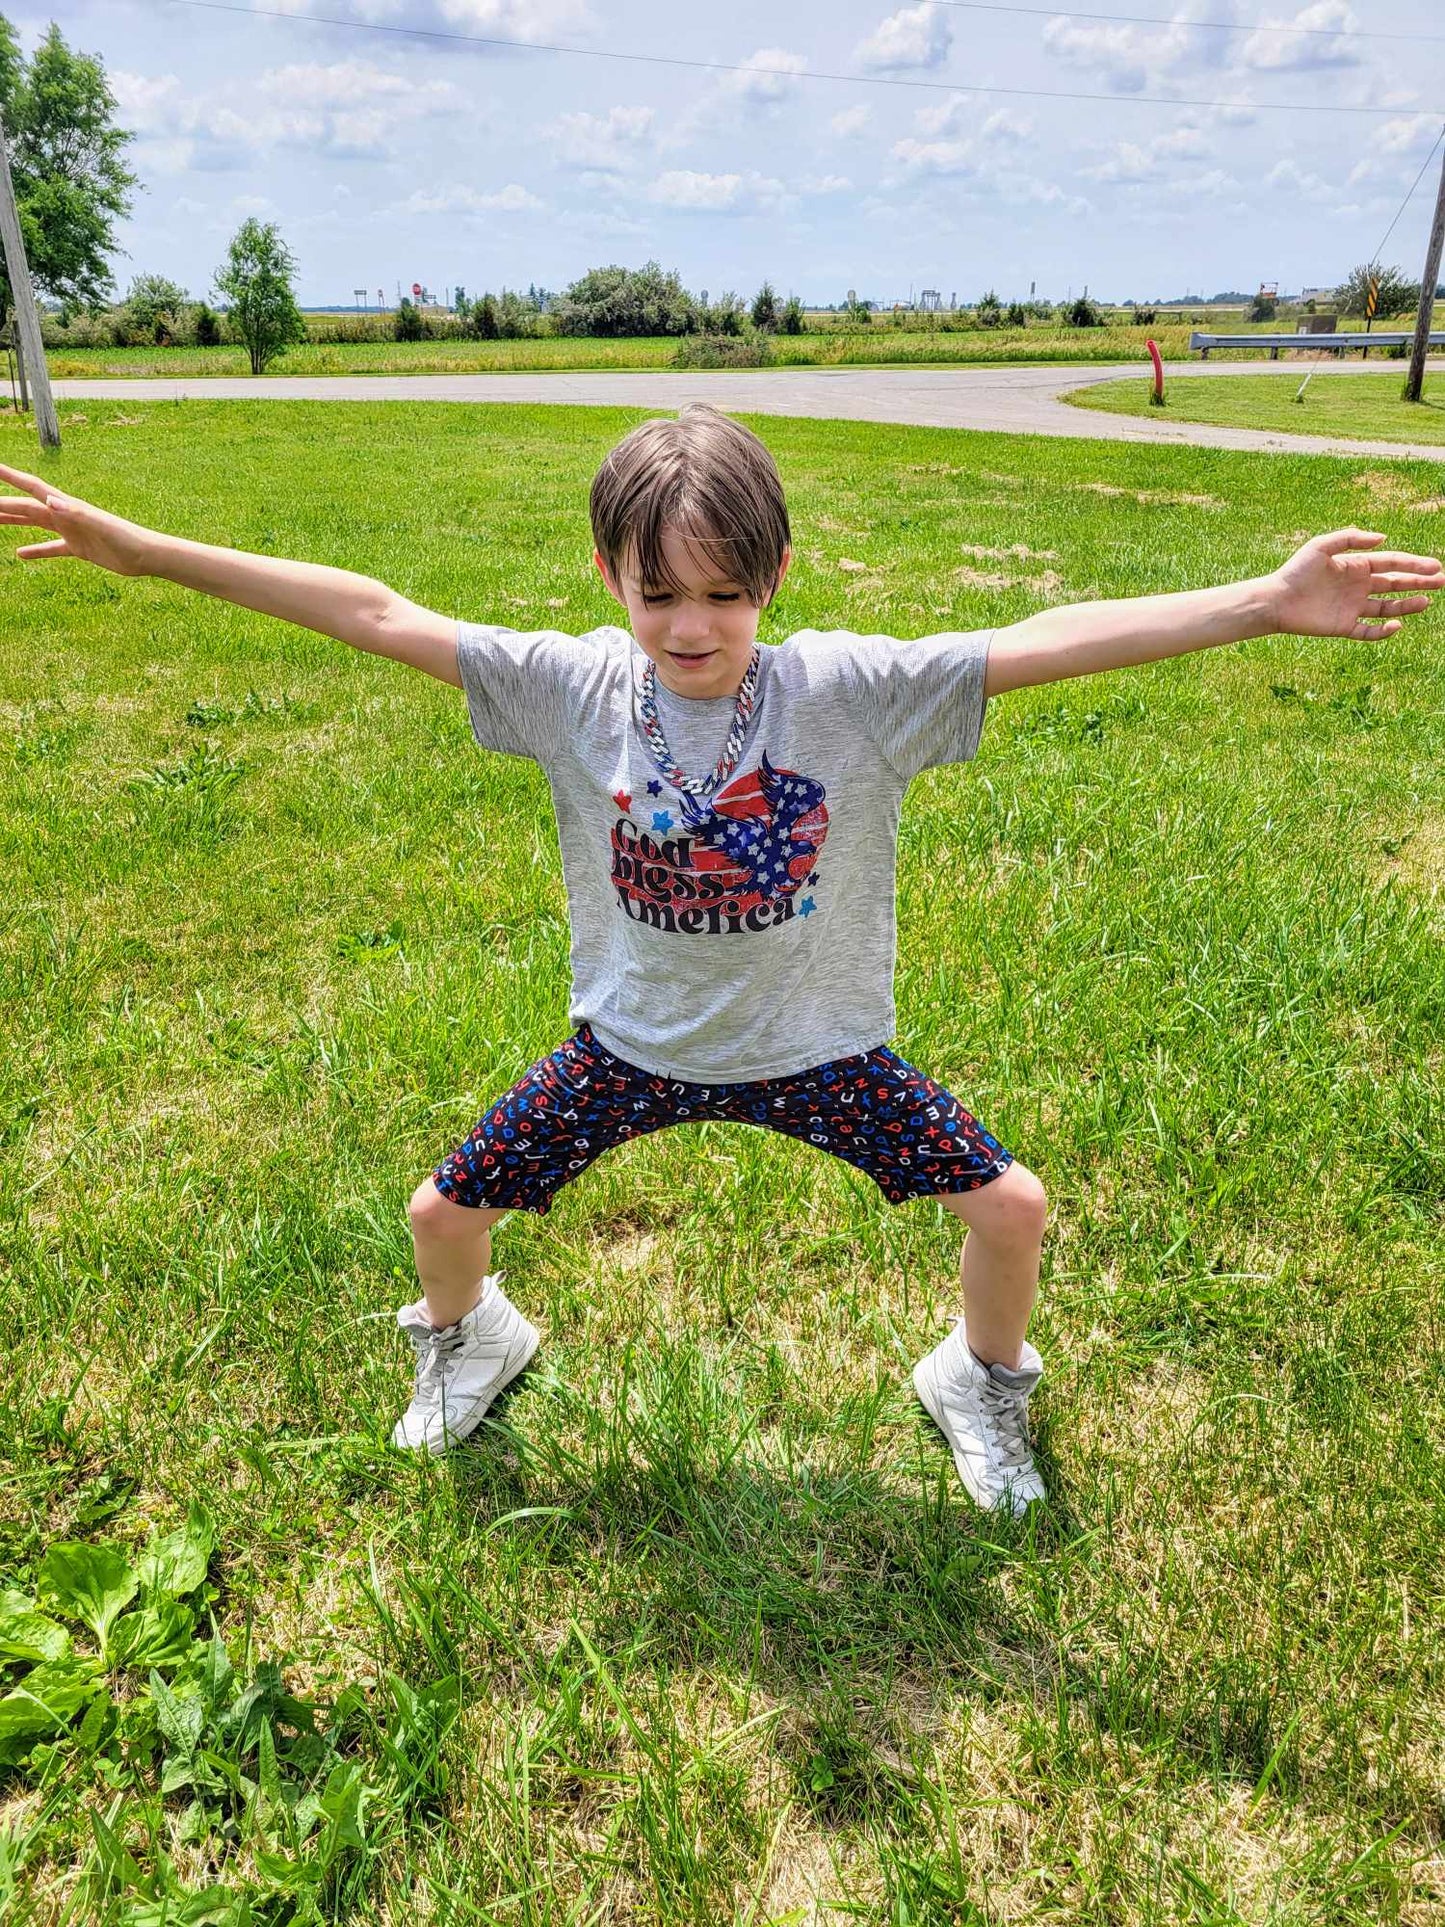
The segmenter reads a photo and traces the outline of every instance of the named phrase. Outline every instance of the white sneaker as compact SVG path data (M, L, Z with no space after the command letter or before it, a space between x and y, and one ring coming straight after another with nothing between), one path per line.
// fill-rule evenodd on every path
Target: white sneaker
M1046 1491L1030 1451L1027 1412L1028 1398L1042 1376L1042 1361L1036 1349L1025 1341L1019 1368L982 1364L969 1349L961 1320L953 1332L915 1367L912 1378L919 1399L948 1440L960 1478L974 1501L984 1510L1004 1510L1020 1516L1031 1502L1044 1498Z
M525 1367L540 1343L540 1334L505 1297L495 1276L483 1280L483 1295L476 1306L454 1325L438 1329L431 1324L423 1301L400 1308L396 1320L410 1338L417 1354L413 1401L392 1432L393 1446L439 1454L468 1437L477 1427L494 1399Z

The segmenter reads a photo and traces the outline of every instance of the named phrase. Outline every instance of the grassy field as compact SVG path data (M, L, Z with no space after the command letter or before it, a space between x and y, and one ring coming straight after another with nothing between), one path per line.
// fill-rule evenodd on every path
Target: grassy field
M1047 326L952 331L894 327L882 318L867 329L774 337L773 349L776 366L823 366L1146 361L1145 339L1152 334L1167 357L1187 356L1190 329L1187 325L1111 326L1082 330ZM669 366L678 344L673 339L623 339L550 338L537 340L301 344L270 366L271 375L442 373L655 368ZM244 348L57 348L48 356L53 377L245 375L249 366Z
M340 646L167 588L56 563L3 569L0 632L0 1305L9 1369L0 1397L0 1905L18 1923L626 1923L1360 1927L1445 1920L1445 1390L1442 1379L1445 686L1438 612L1390 646L1277 640L998 703L977 763L916 784L901 839L900 1047L952 1084L1046 1179L1055 1214L1035 1334L1049 1370L1036 1404L1051 1510L1021 1526L973 1514L903 1375L958 1306L953 1229L932 1206L892 1211L845 1169L767 1135L696 1127L633 1144L497 1242L510 1293L547 1331L545 1350L473 1445L438 1465L394 1457L383 1442L409 1382L391 1310L413 1292L406 1196L489 1100L566 1031L565 909L541 776L475 750L458 692ZM1306 531L1359 519L1427 551L1445 536L1434 469L766 420L793 503L800 561L764 633L815 623L907 633L1012 620L1050 600L1177 588L1270 569ZM581 628L609 615L587 565L586 481L628 418L598 411L93 405L66 414L58 481L185 535L356 566L458 615ZM1 421L0 457L34 463L24 429Z
M1437 370L1428 374L1421 404L1401 400L1403 369L1396 363L1388 374L1340 376L1296 366L1277 376L1171 378L1166 384L1166 406L1162 411L1152 406L1150 380L1107 382L1063 397L1075 406L1106 411L1273 430L1445 444L1445 375ZM1295 399L1308 374L1310 378L1298 403Z

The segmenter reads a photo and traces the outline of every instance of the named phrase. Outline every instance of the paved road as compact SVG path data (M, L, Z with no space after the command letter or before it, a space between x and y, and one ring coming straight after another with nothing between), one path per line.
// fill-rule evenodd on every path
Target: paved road
M703 373L667 371L308 377L64 380L54 383L60 398L255 400L386 400L541 403L651 409L704 399L737 412L955 427L1070 437L1312 454L1364 454L1445 461L1445 446L1300 435L1081 410L1058 400L1060 392L1120 378L1148 379L1137 364L1103 367L1072 366L797 369ZM1203 379L1241 374L1298 383L1306 369L1300 364L1208 362L1170 367L1169 377ZM1348 375L1382 372L1380 365L1354 362L1327 370ZM1438 378L1445 373L1445 360L1430 363Z

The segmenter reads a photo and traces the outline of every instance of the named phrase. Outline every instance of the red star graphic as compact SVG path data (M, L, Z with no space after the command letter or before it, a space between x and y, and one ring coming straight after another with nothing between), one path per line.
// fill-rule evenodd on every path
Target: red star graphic
M622 811L626 813L631 811L632 796L628 793L620 789L614 795L614 800Z

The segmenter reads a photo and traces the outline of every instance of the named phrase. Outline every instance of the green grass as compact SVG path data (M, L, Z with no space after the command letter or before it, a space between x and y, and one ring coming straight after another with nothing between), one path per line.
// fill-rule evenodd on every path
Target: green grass
M1421 404L1408 404L1400 398L1404 369L1399 363L1377 376L1312 372L1319 364L1292 367L1278 375L1170 377L1166 383L1166 406L1160 410L1153 405L1151 380L1106 382L1064 396L1074 406L1108 412L1300 433L1445 444L1445 375L1436 370L1427 375ZM1299 401L1294 400L1307 376L1309 381Z
M396 1458L383 1441L408 1383L391 1309L413 1292L406 1196L489 1100L566 1031L565 909L541 776L474 749L459 694L405 670L176 590L55 564L5 567L0 598L0 1180L0 1584L31 1590L57 1540L113 1540L130 1555L204 1497L218 1541L203 1594L242 1677L282 1657L290 1692L351 1707L326 1744L353 1761L364 1826L297 1918L517 1923L805 1922L1360 1927L1440 1918L1445 1663L1442 1342L1445 695L1438 614L1390 646L1275 640L998 703L976 765L922 778L906 810L901 855L900 1048L947 1080L1046 1179L1055 1214L1035 1334L1050 1371L1036 1405L1053 1509L1026 1528L975 1516L903 1377L958 1303L953 1228L932 1206L891 1211L843 1168L759 1133L692 1128L633 1144L497 1242L512 1296L546 1327L546 1349L473 1446L436 1465ZM1171 589L1269 569L1302 531L1367 518L1418 550L1445 534L1433 469L766 420L794 506L799 561L765 633L816 622L906 632L1015 619L1047 599ZM86 404L47 470L66 486L189 536L352 565L459 615L581 628L610 614L587 564L586 482L627 415L565 410ZM306 1759L283 1731L271 1772L232 1746L229 1832L156 1786L166 1689L118 1676L119 1713L0 1782L0 1907L32 1923L181 1919L133 1904L167 1855L179 1880L275 1886L277 1860L256 1855ZM2 421L2 458L35 463L24 428Z
M1144 361L1144 338L1152 334L1166 356L1186 356L1190 327L1178 324L1108 326L1082 330L1048 326L998 330L898 328L881 318L867 329L775 337L773 348L777 366L839 366ZM537 340L304 344L289 351L266 371L271 375L442 373L659 368L669 366L678 344L674 339L549 338ZM114 376L241 376L250 369L242 347L173 348L60 348L49 351L51 373L56 379Z

